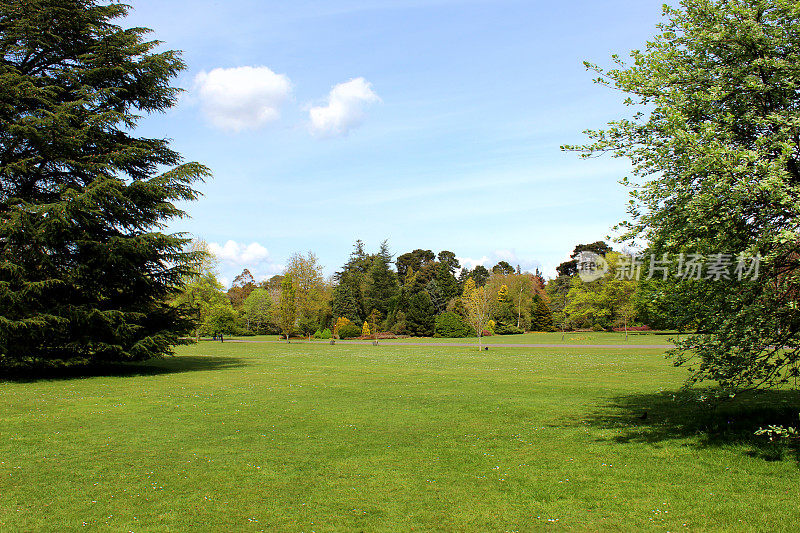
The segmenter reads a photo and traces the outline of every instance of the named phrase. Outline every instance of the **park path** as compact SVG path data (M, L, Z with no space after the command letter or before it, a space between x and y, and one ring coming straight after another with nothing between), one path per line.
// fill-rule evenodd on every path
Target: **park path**
M657 345L651 344L534 344L502 343L500 344L483 344L484 347L495 348L511 347L516 348L612 348L635 349L668 349L675 347L671 344L661 344ZM380 340L378 345L389 346L416 346L461 347L475 347L475 343L437 342L399 342L388 340ZM225 342L250 343L277 343L286 344L285 340L261 340L233 339ZM336 345L371 345L373 341L336 341ZM291 340L291 344L325 344L326 341Z

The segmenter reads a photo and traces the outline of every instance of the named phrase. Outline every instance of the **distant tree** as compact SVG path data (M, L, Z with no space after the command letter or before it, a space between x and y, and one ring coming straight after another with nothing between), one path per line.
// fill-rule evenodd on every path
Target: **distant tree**
M578 244L573 250L572 254L570 255L571 259L562 263L555 268L559 276L573 276L577 274L578 270L578 259L581 253L586 252L591 252L601 256L605 256L614 251L608 244L603 241L595 241L597 242L586 244Z
M514 325L517 319L517 314L514 308L514 301L507 285L503 284L499 289L496 298L496 304L492 315L496 325L495 332L499 334L504 334L521 333L520 329Z
M283 275L275 275L264 281L260 285L267 290L280 289L283 279Z
M451 275L453 275L461 268L460 263L456 257L455 253L445 250L440 252L437 257L440 264L447 268Z
M556 267L556 271L559 277L565 277L569 278L577 274L578 268L577 270L578 263L577 259L572 259L561 263Z
M265 288L258 287L251 292L243 303L242 310L246 324L247 330L262 333L269 321L270 317L269 311L272 303L269 293Z
M436 256L431 250L416 249L412 252L400 255L395 262L399 279L401 283L404 283L409 270L410 269L419 272L425 264L433 262Z
M338 283L333 289L332 308L334 315L346 317L355 323L361 322L364 317L362 306L361 307L359 281L353 273L342 274Z
M600 327L607 329L614 327L622 327L626 328L635 316L635 309L632 298L638 284L637 280L618 279L617 270L621 258L621 254L613 252L606 256L609 268L608 272L600 279L587 283L583 282L580 277L573 278L569 289L565 311L570 317L575 325L586 327Z
M291 278L296 301L297 319L297 325L303 335L310 336L321 326L320 316L328 303L326 299L327 294L322 269L315 254L309 252L305 255L295 253L290 257L286 267L285 275Z
M361 336L364 337L369 337L371 334L369 326L366 320L363 324L362 327Z
M497 300L499 304L511 304L511 298L508 287L507 285L503 284L499 289L497 296Z
M406 314L406 326L409 332L415 336L432 336L434 333L434 324L435 310L429 294L425 291L421 291L411 296Z
M482 350L482 341L483 331L486 330L493 314L496 301L485 287L477 287L473 278L469 278L465 284L462 300L467 311L467 320L477 335L478 349Z
M470 276L474 281L475 285L479 288L484 286L488 281L490 277L490 273L484 266L480 265L476 265L471 272Z
M632 298L638 320L655 329L671 329L676 330L680 333L690 331L695 332L702 321L702 316L710 310L697 305L697 301L710 303L714 300L713 287L701 280L685 281L673 279L645 279L640 281Z
M444 295L437 281L435 280L431 280L426 284L425 289L429 296L434 308L434 315L440 314L442 312L446 309L447 299Z
M471 336L473 330L463 317L453 312L446 312L435 317L435 336L445 338L462 338Z
M460 295L458 282L453 273L454 269L450 266L452 263L440 262L435 280L445 304L451 299ZM441 256L443 252L439 254Z
M373 309L370 314L368 320L371 330L371 332L375 339L377 340L380 327L381 321L383 317L378 309Z
M373 258L366 253L363 242L358 239L347 262L342 269L333 276L334 289L332 295L331 307L335 316L347 316L355 323L361 323L367 316L368 312L365 294L367 282L367 274L373 263Z
M571 256L571 258L576 259L582 252L591 252L601 256L604 256L614 251L608 244L603 241L595 241L597 242L586 244L580 244L575 247Z
M340 331L344 328L348 326L353 326L353 324L348 318L344 317L339 317L335 322L333 330L333 334L338 338L345 338L340 335Z
M297 319L298 312L295 288L294 288L292 276L287 274L282 281L280 297L278 304L275 308L276 320L281 332L285 337L287 341L294 330Z
M250 294L257 286L253 277L249 269L244 269L242 273L237 276L234 279L227 293L229 299L235 309L239 309Z
M210 252L207 242L201 239L193 239L185 245L184 250L190 259L188 264L190 268L186 273L184 280L187 283L194 281L208 273L212 273L216 276L219 261L216 256Z
M514 267L505 261L501 261L492 268L492 272L503 275L510 275L515 273Z
M546 289L549 300L549 306L556 322L562 326L564 322L564 310L567 304L567 297L574 278L567 276L559 276L549 280L546 285Z
M464 284L470 275L470 271L465 267L462 267L458 277L458 293L459 295L463 292Z
M547 332L554 331L555 327L552 313L546 300L542 295L537 294L533 299L531 306L531 331Z
M382 241L378 254L373 259L366 278L365 297L365 309L368 315L373 310L378 310L382 316L387 316L395 305L399 290L399 286L395 272L391 270L392 258L387 241Z
M235 334L236 326L237 313L228 299L224 299L211 303L208 307L208 311L203 326L204 332L208 335L218 336L222 334Z
M175 295L172 301L173 305L185 308L193 319L194 325L194 334L197 341L204 332L213 308L218 308L229 302L221 284L217 279L213 272L207 272L195 278L184 286L183 290Z

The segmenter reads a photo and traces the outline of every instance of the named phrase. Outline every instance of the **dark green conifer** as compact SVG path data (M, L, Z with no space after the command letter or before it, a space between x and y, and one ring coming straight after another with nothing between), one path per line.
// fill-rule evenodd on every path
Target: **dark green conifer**
M192 254L184 252L185 238L161 232L168 220L185 215L174 203L195 199L193 183L209 174L204 165L184 162L165 140L136 137L131 133L141 114L163 111L175 104L178 91L169 82L185 65L174 51L154 52L159 42L145 40L148 30L140 28L123 29L114 23L129 10L125 5L87 0L18 0L0 3L0 365L141 360L165 354L191 326L182 309L165 303L191 271Z

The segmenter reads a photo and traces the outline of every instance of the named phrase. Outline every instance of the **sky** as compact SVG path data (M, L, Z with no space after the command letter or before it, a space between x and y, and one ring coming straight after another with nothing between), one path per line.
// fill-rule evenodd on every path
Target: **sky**
M226 285L246 267L259 279L280 273L291 253L313 251L330 275L346 261L357 238L374 252L385 238L395 256L417 248L454 251L464 266L493 265L500 259L551 276L576 244L605 239L626 216L627 190L617 182L631 170L629 161L602 158L582 159L559 146L586 142L583 130L601 128L608 122L628 115L619 93L595 84L583 61L609 66L611 55L643 47L661 19L661 1L646 0L517 1L507 0L304 0L284 1L132 0L133 9L121 25L150 27L164 49L182 49L187 68L174 82L185 90L176 108L141 119L137 134L168 139L187 161L198 161L210 167L213 177L198 187L203 197L183 207L191 217L173 222L168 228L206 240L220 260L220 277Z

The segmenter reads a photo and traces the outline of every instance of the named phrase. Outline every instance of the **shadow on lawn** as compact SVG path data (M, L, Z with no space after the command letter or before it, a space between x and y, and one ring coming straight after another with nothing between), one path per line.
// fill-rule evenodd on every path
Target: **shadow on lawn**
M62 368L33 370L29 369L13 370L6 372L0 378L0 382L29 382L78 379L94 377L118 377L151 376L199 371L220 370L245 366L245 359L234 357L199 356L172 356L161 359L138 363L101 364L82 366L71 366Z
M707 400L702 390L635 394L616 397L602 409L588 416L584 422L593 427L616 430L617 434L612 439L616 443L643 442L654 444L672 439L695 438L698 447L737 445L749 447L748 455L768 460L780 460L786 457L791 457L800 462L800 447L798 442L770 442L767 436L755 436L754 432L771 424L798 427L800 423L800 391L760 391L722 402L715 406Z

